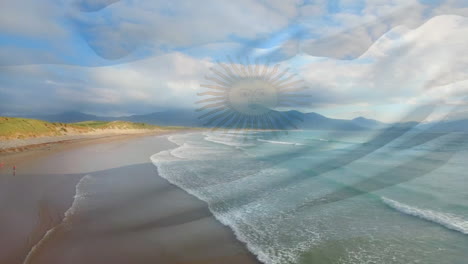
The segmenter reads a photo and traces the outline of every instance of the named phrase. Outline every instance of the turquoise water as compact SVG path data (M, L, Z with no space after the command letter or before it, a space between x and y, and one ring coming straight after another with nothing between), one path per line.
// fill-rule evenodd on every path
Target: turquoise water
M171 150L158 153L151 157L160 174L174 184L208 203L210 209L219 221L233 229L238 239L244 242L260 261L270 264L303 263L411 263L462 264L468 261L468 225L467 134L425 134L418 132L359 132L293 131L286 134L267 132L233 133L197 133L169 136L170 140L179 146Z

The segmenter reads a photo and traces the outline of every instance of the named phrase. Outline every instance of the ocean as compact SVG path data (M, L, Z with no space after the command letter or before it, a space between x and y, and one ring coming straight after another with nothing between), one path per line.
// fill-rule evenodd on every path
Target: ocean
M218 220L232 229L236 235L261 262L269 264L304 263L341 263L346 264L385 263L468 264L468 184L466 172L468 168L466 134L424 134L416 132L365 132L290 131L286 133L272 132L203 132L169 136L169 140L179 147L155 154L151 158L162 177L207 203L211 211Z

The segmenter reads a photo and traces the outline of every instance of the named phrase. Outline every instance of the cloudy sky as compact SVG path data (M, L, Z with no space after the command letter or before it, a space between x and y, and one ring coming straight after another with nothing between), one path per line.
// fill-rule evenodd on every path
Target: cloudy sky
M249 58L253 61L278 63L303 80L310 99L307 105L297 106L298 110L318 112L327 116L346 119L361 116L387 121L398 119L405 111L424 104L436 104L441 111L430 118L437 119L452 107L465 104L465 95L468 91L468 1L462 0L207 0L200 1L186 0L169 1L147 0L5 0L0 2L0 115L17 115L35 113L55 113L72 110L101 115L113 115L142 114L174 108L193 109L205 77L217 61L226 62L228 56L235 58Z

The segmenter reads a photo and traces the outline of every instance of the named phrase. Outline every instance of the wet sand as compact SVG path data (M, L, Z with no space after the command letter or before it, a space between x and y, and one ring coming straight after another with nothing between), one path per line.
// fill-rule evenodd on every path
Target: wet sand
M215 220L205 204L157 175L157 169L148 158L158 152L175 146L163 136L145 136L113 140L75 143L70 145L21 153L0 155L0 162L7 159L9 164L17 164L17 171L14 177L10 167L0 169L0 239L0 264L34 263L53 264L94 264L175 263L180 264L259 263L234 236L231 230ZM77 190L79 195L74 199Z

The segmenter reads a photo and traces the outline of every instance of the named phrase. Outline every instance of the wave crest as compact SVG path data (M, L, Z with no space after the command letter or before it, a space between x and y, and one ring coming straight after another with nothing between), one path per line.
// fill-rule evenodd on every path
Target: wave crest
M439 212L432 210L426 209L422 209L404 204L384 197L381 197L383 203L396 210L405 214L417 217L443 226L446 228L463 233L464 234L468 234L468 220L463 219L459 216L447 213Z

